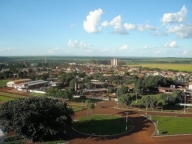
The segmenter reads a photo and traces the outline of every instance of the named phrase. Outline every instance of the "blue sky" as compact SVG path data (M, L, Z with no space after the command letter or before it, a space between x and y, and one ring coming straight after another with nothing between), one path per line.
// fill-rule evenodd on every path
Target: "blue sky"
M123 56L132 57L136 56L149 57L192 57L192 0L95 0L97 1L89 0L14 0L0 0L0 56L29 56L34 55L77 56Z

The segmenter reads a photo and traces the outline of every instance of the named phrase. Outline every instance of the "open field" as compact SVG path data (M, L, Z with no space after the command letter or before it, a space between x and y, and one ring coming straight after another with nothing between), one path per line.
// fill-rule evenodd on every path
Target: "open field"
M125 118L123 117L112 115L92 115L90 120L87 116L79 117L75 123L73 123L73 128L77 130L78 131L88 134L92 134L94 133L96 135L112 135L121 133L126 132L125 127L126 125ZM133 123L130 121L128 121L127 123L128 129L126 130L130 130L133 126Z
M0 80L0 86L6 86L8 84L6 83L12 80L10 80Z
M152 118L156 123L158 120L157 129L158 129L160 134L172 135L177 134L192 134L192 129L191 124L192 126L192 118L175 117L156 116L152 116Z
M131 67L138 66L146 67L153 68L158 68L164 70L176 70L181 71L192 72L192 64L140 64L136 65L130 65Z

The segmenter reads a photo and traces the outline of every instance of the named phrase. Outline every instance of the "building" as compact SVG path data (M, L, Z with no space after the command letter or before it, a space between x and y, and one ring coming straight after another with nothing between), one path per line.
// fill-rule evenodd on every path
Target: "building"
M192 91L192 82L189 82L189 88L188 89Z
M111 67L115 67L118 66L119 61L116 59L111 59Z

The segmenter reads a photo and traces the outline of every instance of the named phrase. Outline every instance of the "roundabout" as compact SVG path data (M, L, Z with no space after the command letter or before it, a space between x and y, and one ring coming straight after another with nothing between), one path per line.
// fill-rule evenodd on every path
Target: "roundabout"
M129 119L126 118L128 117L118 116L120 115L102 114L95 114L90 117L84 116L80 117L75 119L73 124L73 128L76 132L87 135L102 136L112 136L124 134L132 130L134 126L133 122Z
M113 108L117 105L112 101L106 101L102 103L102 108L98 106L97 105L93 111L94 115L91 116L97 115L114 116L118 116L118 118L122 117L122 121L123 129L118 135L114 130L116 125L118 126L120 124L116 123L110 123L109 128L112 128L113 133L102 133L105 131L101 131L101 136L100 133L94 130L89 132L81 130L83 129L86 130L83 128L88 128L92 129L93 125L95 127L98 127L94 124L88 126L86 122L84 126L84 127L79 129L74 126L75 123L80 122L79 119L85 117L86 119L87 112L88 111L84 110L76 112L73 118L74 122L72 125L73 129L71 131L69 139L70 143L71 144L126 144L128 143L133 144L182 144L180 143L187 144L191 144L192 139L191 135L173 136L157 137L153 137L152 135L155 131L156 128L153 122L147 118L142 116L146 113L142 111L140 111L117 109ZM99 123L99 125L102 130L107 129L105 128L107 121L113 121L109 119L107 120L93 120L97 122L95 124ZM128 114L127 125L129 120L130 121L134 123L133 124L131 131L128 125L127 130L128 131L124 131L126 130L126 113L129 112ZM159 115L170 116L171 114L161 113L153 113ZM100 124L99 121L104 121ZM172 115L173 116L176 114L172 114ZM185 115L181 115L179 116L183 116Z

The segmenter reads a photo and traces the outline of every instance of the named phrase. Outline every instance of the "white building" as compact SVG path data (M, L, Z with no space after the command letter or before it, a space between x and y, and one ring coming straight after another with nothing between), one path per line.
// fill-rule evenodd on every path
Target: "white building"
M192 82L189 82L189 90L192 90Z
M118 60L116 59L111 59L111 67L115 67L118 66Z

